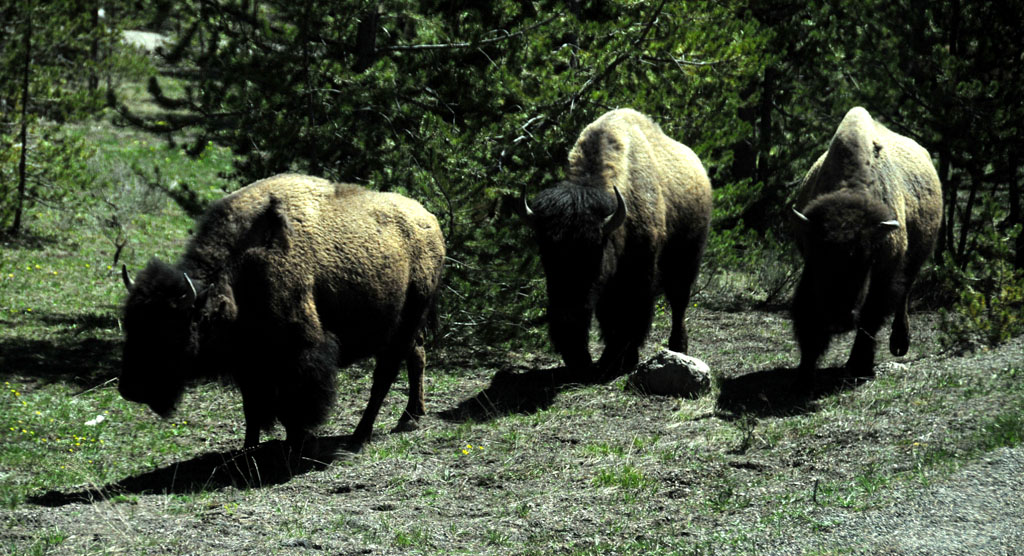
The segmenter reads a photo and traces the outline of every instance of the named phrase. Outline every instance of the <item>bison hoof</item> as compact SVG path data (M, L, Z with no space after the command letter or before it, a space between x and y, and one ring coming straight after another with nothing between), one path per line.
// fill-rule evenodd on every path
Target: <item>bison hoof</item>
M344 444L345 448L352 454L359 454L367 441L353 438Z
M397 425L393 428L391 432L394 433L409 432L417 430L419 428L419 424L418 420L409 418L411 419L403 419L399 421Z
M891 354L898 357L906 355L909 349L909 338L907 334L901 334L893 333L890 337L889 347Z

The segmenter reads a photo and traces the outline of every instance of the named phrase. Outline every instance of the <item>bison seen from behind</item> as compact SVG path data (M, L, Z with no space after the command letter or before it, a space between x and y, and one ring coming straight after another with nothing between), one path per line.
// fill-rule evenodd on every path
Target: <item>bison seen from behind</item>
M840 124L826 152L816 161L803 180L794 209L797 244L805 262L792 307L794 330L801 351L800 368L805 373L813 371L835 333L856 329L856 338L845 368L857 376L872 376L877 333L888 315L895 313L889 345L892 355L903 356L909 348L908 295L913 282L934 247L940 223L942 206L940 182L927 151L910 139L894 133L872 119L865 109L851 108Z
M608 112L584 129L569 155L568 179L537 194L532 201L523 200L520 213L534 230L547 282L549 332L554 346L573 375L585 379L593 364L588 348L591 319L595 312L606 347L597 365L597 379L608 379L632 370L651 326L655 297L664 290L672 309L672 326L668 349L685 353L689 347L684 317L707 237L711 210L711 189L705 170L692 150L666 136L656 124L635 110L623 109Z
M182 258L174 266L153 259L134 282L123 272L129 292L124 311L125 345L119 388L123 398L148 404L157 414L166 415L174 408L188 381L224 376L241 390L246 426L245 447L259 443L260 430L269 428L277 420L284 426L289 444L300 445L313 427L323 422L335 399L337 367L373 355L376 360L370 399L352 438L356 449L371 436L374 421L403 361L407 364L410 387L408 404L398 426L411 426L424 412L422 379L425 359L421 336L431 316L446 249L436 218L411 199L300 175L280 175L251 184L213 204L202 218Z

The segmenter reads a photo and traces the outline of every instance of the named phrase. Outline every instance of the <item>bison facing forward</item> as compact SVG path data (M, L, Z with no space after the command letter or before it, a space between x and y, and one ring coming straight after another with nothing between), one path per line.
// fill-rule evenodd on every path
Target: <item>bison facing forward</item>
M405 360L410 384L408 404L398 426L411 426L424 412L422 379L425 359L421 336L432 312L446 248L436 219L413 199L299 175L280 175L253 183L213 204L198 224L198 231L175 266L153 259L133 283L123 271L129 293L124 312L126 339L119 388L123 398L147 404L159 415L166 415L176 406L186 384L194 379L226 377L241 390L246 424L245 447L257 446L261 429L270 428L276 419L284 426L289 444L299 445L315 426L323 422L335 399L337 367L373 355L376 360L370 399L352 438L356 448L369 438L383 400Z
M568 180L545 190L521 206L522 215L534 230L547 282L549 331L553 344L572 374L584 378L593 365L588 346L590 323L595 312L606 347L597 365L598 379L607 379L630 371L638 362L639 352L650 330L655 297L664 290L673 311L669 350L687 352L688 344L684 315L706 241L711 213L711 193L709 179L697 156L689 148L669 138L648 117L630 109L609 111L584 129L570 153Z
M855 329L857 333L846 369L857 376L872 376L877 333L888 315L896 311L889 343L891 353L901 357L909 348L908 293L915 278L934 247L940 223L942 203L940 183L928 152L911 140L892 132L873 120L864 108L852 108L840 124L827 151L814 164L802 182L794 212L796 216L797 244L806 264L791 307L795 333L801 352L800 369L804 372L812 371L835 333Z

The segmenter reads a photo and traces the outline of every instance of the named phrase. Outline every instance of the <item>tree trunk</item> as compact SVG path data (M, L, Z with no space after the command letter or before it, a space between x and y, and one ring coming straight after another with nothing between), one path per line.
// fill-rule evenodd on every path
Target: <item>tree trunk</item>
M966 269L967 261L966 251L967 245L967 238L971 229L971 219L978 191L981 187L983 174L983 169L977 164L972 162L968 170L970 175L970 189L967 201L961 221L959 240L956 253L958 262L961 269Z
M935 254L936 260L941 260L942 253L948 251L952 253L953 245L953 223L956 192L951 171L948 153L944 147L939 152L939 172L944 206L946 210L941 219L940 231Z
M945 163L945 174L946 178L943 183L944 197L944 201L946 210L945 225L945 236L944 240L946 244L945 249L951 253L955 257L957 253L956 250L955 229L961 178L962 172L953 169L951 164L950 157L947 150L944 157Z
M90 91L94 91L98 88L99 82L99 78L96 72L96 66L100 60L99 45L99 32L100 26L99 9L98 0L90 3L91 12L92 33L93 37L90 46L90 57L93 65L90 69L90 73L88 81L88 86Z
M1011 226L1014 225L1024 223L1021 212L1021 196L1020 179L1021 177L1019 155L1018 150L1010 148L1007 153L1007 165L1006 169L1009 199L1009 210L1008 221Z
M9 230L10 235L16 235L20 232L24 203L27 187L27 153L28 149L27 138L30 71L31 67L32 13L30 8L25 15L25 29L23 39L24 58L23 67L21 121L20 137L21 149L18 170L18 178L17 197L15 201L15 209L13 222Z
M1024 228L1022 228L1017 235L1015 243L1015 250L1014 267L1020 270L1024 270Z
M770 177L770 151L772 144L772 109L775 90L776 72L772 67L765 67L759 107L758 152L756 180L762 184L767 184Z
M382 7L378 4L372 6L359 15L359 23L357 29L355 50L356 58L352 68L355 73L361 73L367 70L376 61L378 55L375 42Z

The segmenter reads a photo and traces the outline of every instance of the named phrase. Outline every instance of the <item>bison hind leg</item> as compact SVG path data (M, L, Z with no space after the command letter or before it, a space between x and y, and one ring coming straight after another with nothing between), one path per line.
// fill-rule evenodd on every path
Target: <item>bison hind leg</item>
M374 424L387 394L399 373L401 359L390 353L377 354L371 389L370 398L361 418L352 436L351 447L352 451L359 451L362 445L371 438Z
M899 357L906 355L909 349L910 340L909 327L909 319L907 311L908 300L905 294L898 304L892 327L889 343L890 354Z
M422 332L418 337L406 360L409 385L408 404L399 421L392 432L406 432L416 429L419 418L425 415L423 378L426 359Z

